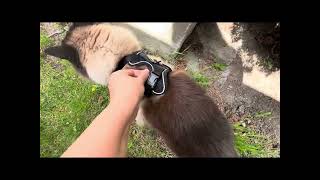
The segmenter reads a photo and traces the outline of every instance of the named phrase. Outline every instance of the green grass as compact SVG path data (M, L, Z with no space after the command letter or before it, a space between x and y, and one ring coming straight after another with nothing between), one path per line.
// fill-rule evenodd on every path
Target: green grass
M213 68L219 71L224 71L226 69L227 65L226 64L218 63L214 63L210 66Z
M235 143L236 149L240 156L243 157L278 157L279 153L276 149L272 149L271 146L271 142L266 137L262 135L257 133L251 129L247 127L243 126L241 122L238 122L233 125L235 137Z
M53 44L52 38L51 40L47 35L44 34L46 33L40 33L40 49L44 49L44 48L49 46Z
M172 53L168 55L168 62L175 65L177 60L182 57L185 56L185 52L192 46L190 45L181 52L175 51Z
M168 60L167 61L171 64L176 65L177 62L176 62L179 58L180 57L184 55L185 54L180 53L175 51L175 52L172 53L168 55Z
M174 154L169 151L162 142L158 141L160 140L158 136L156 135L155 131L149 128L143 127L139 127L138 125L134 124L133 124L130 129L128 143L128 156L131 157L174 157Z
M252 121L256 118L267 117L271 116L273 114L270 112L262 111L254 114L249 114L243 117L242 118L239 122L233 124L234 133L235 137L235 145L238 152L241 157L279 157L279 152L276 148L272 148L272 143L270 139L264 135L261 134L252 129L251 127L246 125L245 121Z
M209 78L208 78L199 72L188 72L192 75L191 76L201 87L206 88L209 86Z
M44 62L44 59L40 59L41 63L40 72L40 157L56 157L61 155L66 149L80 134L90 123L93 118L101 112L108 103L107 87L97 86L79 77L71 65L66 61L58 62L64 71L55 70L49 63Z
M106 107L109 101L107 88L102 86L97 86L81 77L76 73L74 69L68 61L63 60L52 62L52 60L45 59L45 55L41 54L40 59L40 157L59 157L66 149L80 134L90 123L92 119ZM53 44L53 41L42 32L40 35L40 48L43 49ZM54 68L53 64L58 66L60 68Z
M263 118L268 117L272 115L272 112L268 112L260 111L262 112L257 112L255 115L255 117L259 118Z

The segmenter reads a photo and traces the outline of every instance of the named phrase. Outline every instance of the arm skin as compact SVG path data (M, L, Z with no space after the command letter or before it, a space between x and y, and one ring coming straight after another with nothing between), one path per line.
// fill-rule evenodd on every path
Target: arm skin
M144 83L148 76L149 72L148 70L134 70L121 70L120 72L112 73L116 75L111 75L109 85L108 84L110 95L110 103L93 121L89 126L78 138L64 153L61 157L125 157L127 153L128 130L131 123L137 115L138 107L140 101L143 95L144 89Z

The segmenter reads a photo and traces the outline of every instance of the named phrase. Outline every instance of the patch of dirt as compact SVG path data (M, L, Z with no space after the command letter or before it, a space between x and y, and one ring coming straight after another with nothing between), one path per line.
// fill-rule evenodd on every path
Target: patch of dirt
M167 156L170 157L176 157L175 155L169 148L166 144L164 140L160 135L156 133L156 140L167 153Z
M40 29L41 33L45 33L43 34L47 36L52 40L52 44L51 46L59 45L65 36L67 32L67 31L71 24L69 23L40 23ZM62 65L59 63L60 59L52 56L48 56L42 52L40 52L40 56L55 69L61 71L63 70Z
M180 58L176 60L175 69L178 70L185 70L187 66L187 65L186 61L182 58Z
M44 32L45 34L46 35L52 39L54 43L54 45L59 45L61 41L65 36L68 30L71 25L70 23L40 23L40 28L41 32Z
M212 85L208 87L207 92L208 96L210 96L218 106L219 110L223 112L225 111L225 106L222 96L221 98L221 93L220 95L219 91L216 90L213 84Z

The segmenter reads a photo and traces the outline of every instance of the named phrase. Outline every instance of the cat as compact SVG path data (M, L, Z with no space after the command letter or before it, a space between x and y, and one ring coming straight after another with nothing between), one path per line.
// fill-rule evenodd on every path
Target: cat
M178 157L236 157L238 156L235 150L233 131L228 121L213 101L198 84L189 77L186 72L173 70L169 75L169 85L166 93L160 96L144 97L140 104L138 119L144 119L148 125L156 129L167 145ZM80 74L96 83L103 85L107 85L110 74L115 71L117 65L122 58L127 55L142 49L140 43L132 32L125 28L108 23L74 23L70 28L60 46L50 47L44 51L48 54L57 57L69 60Z

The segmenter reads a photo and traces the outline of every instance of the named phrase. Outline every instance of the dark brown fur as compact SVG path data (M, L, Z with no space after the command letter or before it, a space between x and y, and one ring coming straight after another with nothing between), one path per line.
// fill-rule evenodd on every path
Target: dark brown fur
M219 157L233 157L237 156L234 149L233 132L227 120L219 110L216 104L206 95L204 90L187 76L185 73L180 71L171 73L168 90L165 95L158 100L147 99L143 106L144 114L148 122L159 131L160 135L165 139L166 143L174 153L179 156Z

